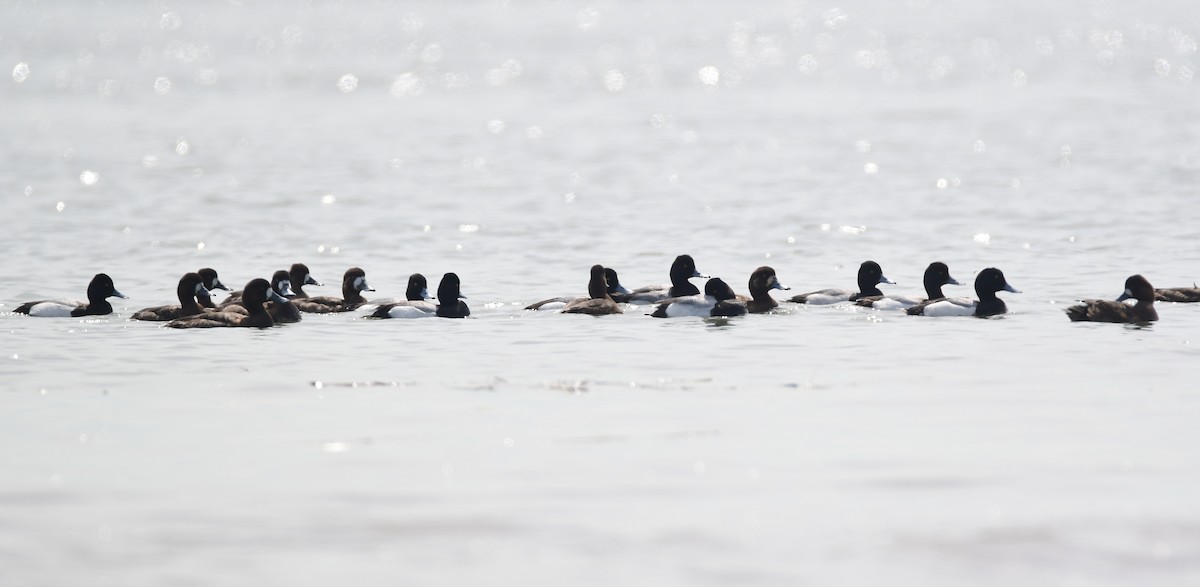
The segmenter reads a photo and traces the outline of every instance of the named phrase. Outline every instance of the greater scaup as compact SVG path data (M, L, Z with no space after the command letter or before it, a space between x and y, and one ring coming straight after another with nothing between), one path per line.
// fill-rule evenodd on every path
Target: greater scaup
M713 278L706 283L704 294L672 298L664 301L659 304L651 316L661 318L690 316L709 317L728 317L744 315L748 312L746 306L737 300L737 296L729 285L719 278Z
M611 268L604 268L604 277L607 284L607 295L616 302L627 302L632 292L620 284L617 272ZM539 301L525 307L526 310L563 310L569 303L591 299L589 292L589 297L569 296L560 296Z
M1157 292L1141 274L1129 277L1125 283L1125 290L1115 301L1103 300L1083 300L1083 304L1069 307L1065 310L1071 321L1110 322L1121 323L1144 323L1158 321L1158 315L1153 305ZM1138 301L1132 306L1121 302L1131 298Z
M794 296L787 301L804 304L824 305L849 301L856 301L859 297L880 296L884 294L876 287L880 284L894 284L894 282L888 279L883 275L880 265L873 261L867 261L861 264L857 274L858 292L842 289L825 289Z
M1000 291L1020 292L1008 283L1002 272L995 268L987 268L980 272L975 281L975 289L978 297L978 301L967 298L943 298L939 300L928 300L906 310L908 314L937 317L948 316L964 316L987 317L1007 313L1006 303L995 294Z
M405 299L380 302L374 302L379 304L368 317L375 318L417 318L432 317L436 315L437 304L430 301L426 278L420 273L410 275L407 284Z
M201 276L204 287L208 293L198 299L198 303L201 307L208 308L213 308L217 307L211 297L211 292L217 290L231 291L230 289L220 282L217 271L213 268L205 267L196 272Z
M301 321L301 312L291 300L291 288L290 273L280 269L273 274L270 282L272 290L286 301L281 302L272 300L266 302L266 309L275 323L293 323ZM219 306L220 311L234 312L248 315L248 310L243 302L242 292L235 292L239 295L237 301L226 301Z
M444 274L438 288L436 316L446 318L464 318L470 316L470 308L461 300L467 298L460 292L460 278L453 272Z
M748 286L750 293L750 297L737 296L745 305L749 313L766 313L777 307L778 303L768 292L773 289L787 290L791 288L782 285L778 280L774 269L768 266L762 266L753 271L749 279Z
M263 305L268 300L282 303L287 300L271 289L270 283L266 279L256 278L247 283L243 291L243 300L246 314L230 311L208 312L181 318L168 322L166 326L174 328L197 328L242 327L267 328L274 325L274 321Z
M323 284L314 279L311 275L308 267L302 263L294 263L289 270L290 281L293 294L295 298L305 298L309 297L307 293L302 290L305 285L310 285L323 286Z
M598 264L591 267L588 286L589 298L575 300L568 303L562 311L563 313L584 314L596 316L623 313L621 307L610 297L605 268Z
M177 298L181 304L146 308L138 311L131 316L132 320L151 321L167 321L204 312L204 308L197 303L197 299L209 299L209 292L205 286L203 277L198 273L186 273L180 279L177 286Z
M898 310L908 308L928 300L936 300L946 297L942 291L943 285L964 285L949 274L948 266L940 261L929 264L924 274L923 281L926 293L926 298L893 295L861 297L857 299L856 304L860 306L869 307L882 310Z
M328 296L301 298L293 298L292 301L300 311L315 313L331 313L353 311L368 301L360 293L364 291L373 291L366 282L365 273L361 268L353 267L345 271L342 287L343 298Z
M74 317L94 315L106 315L112 313L113 309L106 299L110 297L128 298L115 289L112 279L108 275L101 273L95 275L88 285L87 292L87 303L70 300L43 300L25 303L15 309L13 313L29 315L35 317Z
M1174 302L1181 303L1189 303L1200 302L1200 287L1192 286L1194 287L1160 288L1155 290L1156 297L1156 301Z
M627 301L633 303L656 303L669 298L698 295L701 291L687 280L696 277L707 278L708 276L698 272L693 257L685 254L677 257L673 262L670 269L671 285L648 286L636 289L630 293Z

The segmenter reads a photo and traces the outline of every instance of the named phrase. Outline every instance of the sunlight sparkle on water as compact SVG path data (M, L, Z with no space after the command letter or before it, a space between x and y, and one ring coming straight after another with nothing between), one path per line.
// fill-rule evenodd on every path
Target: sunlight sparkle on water
M720 82L720 72L715 66L707 66L702 68L698 72L698 77L701 83L707 86L717 86Z
M80 175L80 181L86 186L90 186L94 185L98 182L99 178L99 174L93 171L89 170L84 170Z
M12 76L15 82L19 84L25 82L28 78L30 74L30 69L28 63L21 62L16 65L12 73Z
M186 155L190 152L190 146L189 142L185 139L181 137L176 141L174 149L177 155L181 156Z
M349 93L353 92L357 89L359 81L358 77L352 74L348 73L340 77L337 83L338 90L344 93Z
M610 70L605 73L604 80L604 84L606 89L611 92L620 92L625 88L626 82L624 74L618 70Z
M172 84L168 77L163 76L156 78L153 88L156 94L160 95L164 95L171 90Z

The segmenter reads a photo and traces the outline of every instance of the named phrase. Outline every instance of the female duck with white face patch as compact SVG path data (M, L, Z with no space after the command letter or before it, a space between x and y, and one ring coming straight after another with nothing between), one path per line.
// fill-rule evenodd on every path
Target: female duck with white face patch
M713 278L706 283L704 294L674 298L662 301L650 316L660 318L667 318L691 316L702 317L728 317L745 315L747 311L746 306L737 300L737 296L729 285L719 278Z
M1084 300L1083 304L1070 307L1066 311L1071 321L1107 322L1112 323L1147 323L1157 321L1159 316L1153 306L1156 296L1156 291L1146 278L1140 275L1133 275L1126 280L1124 292L1114 301L1102 300ZM1137 299L1136 304L1131 306L1122 302L1128 299Z
M248 282L243 291L246 314L234 312L207 312L177 319L167 323L167 327L183 329L233 327L268 328L274 325L274 321L264 307L267 300L282 302L287 301L274 291L267 280L259 278Z
M742 302L750 313L766 313L777 307L778 303L769 293L771 289L789 290L790 288L781 284L777 279L775 270L767 265L758 268L751 274L748 284L750 297L738 295L738 300Z
M208 296L198 299L198 304L205 308L214 308L216 306L211 297L211 292L218 290L229 291L231 290L220 281L217 271L214 269L206 267L201 269L197 272L200 276L205 289L210 292Z
M25 303L15 309L14 313L27 315L35 317L76 317L94 315L106 315L112 313L113 309L106 299L110 297L128 298L115 289L112 279L108 275L101 273L94 276L87 289L88 302L69 300L43 300Z
M888 279L883 275L880 265L873 261L867 261L861 264L857 274L858 292L844 289L825 289L798 295L792 297L788 301L795 303L818 305L825 305L849 301L856 301L859 297L879 296L883 295L877 286L881 284L894 284L894 282Z
M1008 283L1003 273L998 268L987 268L980 272L975 281L975 288L979 301L968 298L945 298L938 300L929 300L906 310L907 314L935 317L960 316L988 317L1007 313L1006 303L995 294L1002 291L1021 293Z
M342 287L343 298L339 298L327 296L311 297L303 299L295 298L291 300L300 311L314 313L332 313L352 311L368 302L360 293L364 291L375 291L369 287L365 278L365 272L360 268L354 267L347 270L344 275Z
M167 321L186 316L199 314L205 310L196 300L209 300L209 292L203 282L203 277L197 273L187 273L180 278L177 287L177 297L180 303L179 305L170 305L141 309L130 318L134 320L149 321Z

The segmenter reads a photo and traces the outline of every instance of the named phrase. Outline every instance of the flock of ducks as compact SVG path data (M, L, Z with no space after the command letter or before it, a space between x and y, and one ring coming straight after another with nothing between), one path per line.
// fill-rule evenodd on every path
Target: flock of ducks
M229 290L211 267L183 275L176 288L179 304L145 308L131 315L134 320L165 322L171 328L264 327L301 320L303 313L349 312L364 309L368 318L464 318L470 315L457 274L445 273L439 284L435 302L430 299L426 278L420 274L411 275L404 298L368 301L362 292L373 292L362 269L355 267L344 272L341 297L307 295L304 286L323 285L313 278L307 266L298 262L288 270L276 271L270 281L257 277L216 305L212 298L213 290ZM530 304L525 310L550 310L595 316L624 313L624 304L654 304L651 316L661 318L686 316L727 317L770 312L780 305L769 291L791 289L780 284L772 267L758 267L748 281L749 296L739 295L721 278L711 278L699 272L691 255L679 255L670 266L670 284L642 287L631 291L621 285L616 271L598 264L591 267L587 297L560 296ZM811 305L849 303L884 310L902 310L911 315L988 317L1007 313L1006 303L996 295L1002 291L1019 293L996 267L982 270L975 279L976 299L946 297L941 290L944 285L965 285L951 276L946 263L932 262L924 273L925 298L884 295L878 285L895 283L885 277L879 264L866 260L857 271L858 290L825 289L792 296L785 302ZM1146 323L1158 320L1154 301L1200 302L1199 287L1156 289L1140 274L1127 278L1124 292L1115 300L1086 300L1065 310L1071 321ZM111 297L124 298L107 274L97 274L87 288L88 301L41 300L21 304L13 312L38 317L59 317L112 314ZM707 278L703 292L691 282L692 278ZM1137 301L1131 305L1123 302L1129 298Z

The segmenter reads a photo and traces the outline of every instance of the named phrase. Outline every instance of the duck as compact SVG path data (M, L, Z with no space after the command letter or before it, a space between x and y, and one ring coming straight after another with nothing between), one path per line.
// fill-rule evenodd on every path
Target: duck
M842 289L825 289L797 295L787 300L794 303L818 305L825 305L849 301L855 301L861 297L880 296L884 294L876 287L880 284L896 284L885 277L879 264L869 260L860 265L857 276L858 292Z
M309 269L304 263L295 263L290 267L289 272L291 287L294 298L305 298L309 297L307 293L302 290L305 285L310 285L323 286L323 284L312 277Z
M1194 285L1191 287L1165 288L1155 289L1155 300L1160 301L1182 303L1191 303L1200 302L1200 288Z
M617 314L623 313L622 309L610 296L605 267L596 263L590 270L590 277L588 286L589 298L577 299L570 302L563 308L562 313L591 315L595 316Z
M87 302L82 302L70 300L42 300L24 303L15 309L14 313L28 315L34 317L74 317L112 314L113 308L106 298L115 297L127 299L127 296L116 290L113 281L107 274L99 273L94 276L87 287Z
M211 292L217 290L230 291L230 289L220 282L217 271L212 268L206 267L201 269L197 272L201 277L206 293L202 296L198 297L198 304L204 308L217 308L211 297Z
M373 291L366 282L364 269L352 267L344 273L342 288L343 298L328 296L301 298L293 298L292 302L301 312L320 313L332 313L352 311L368 302L360 293L364 291Z
M271 289L286 301L266 301L266 309L275 323L293 323L301 321L301 313L289 297L291 295L290 272L283 270L274 272L270 281ZM235 292L239 298L233 301L227 300L218 307L220 311L241 313L248 315L248 310L243 302L243 291Z
M613 268L603 267L607 295L616 302L626 302L632 292L620 284L619 276ZM589 293L589 297L563 296L542 300L526 306L524 310L563 310L569 303L591 299Z
M1083 300L1082 304L1069 307L1065 310L1071 321L1109 322L1114 323L1145 323L1157 321L1158 315L1153 305L1156 298L1156 291L1144 276L1137 274L1126 279L1124 292L1114 301L1104 300ZM1123 303L1128 298L1137 300L1133 306Z
M140 310L132 315L130 319L144 321L166 321L202 313L205 309L196 302L200 299L211 299L204 283L204 279L199 273L191 272L183 275L178 282L176 294L180 304L146 308Z
M689 255L684 254L676 257L671 266L670 271L671 284L667 286L662 285L648 286L633 290L628 296L627 301L631 303L657 303L670 298L699 295L701 291L687 280L695 277L708 278L708 276L699 272L696 268L694 259Z
M381 302L368 317L385 319L390 318L417 318L432 317L436 315L437 304L430 301L426 278L420 273L411 274L408 280L405 299Z
M953 298L931 299L905 310L910 315L919 315L935 317L948 316L964 316L987 317L1007 313L1006 303L995 294L1004 291L1021 293L1008 283L1003 273L998 268L986 268L977 275L975 282L975 287L978 301L967 298Z
M454 273L445 273L439 284L437 297L438 301L436 316L446 318L464 318L470 316L470 310L466 303L461 300L467 297L462 295L460 289L460 278Z
M744 305L749 313L766 313L777 307L778 303L768 292L773 289L789 290L790 288L781 284L778 280L774 269L768 266L763 266L754 270L749 279L748 285L750 296L737 296Z
M691 316L708 317L729 317L745 315L747 311L746 305L737 300L737 296L729 285L719 278L711 278L705 285L704 294L672 298L662 301L650 316L660 318Z
M246 284L243 290L243 297L246 313L227 311L208 312L176 319L166 323L167 327L183 329L199 328L238 327L268 328L274 325L274 321L263 305L268 300L281 303L287 300L272 290L270 282L261 278L255 278Z
M933 262L927 268L924 274L923 281L927 297L922 298L907 296L873 296L861 297L856 301L856 305L883 310L899 310L914 306L924 301L941 299L945 297L941 287L945 285L965 285L951 276L947 264L940 262Z

